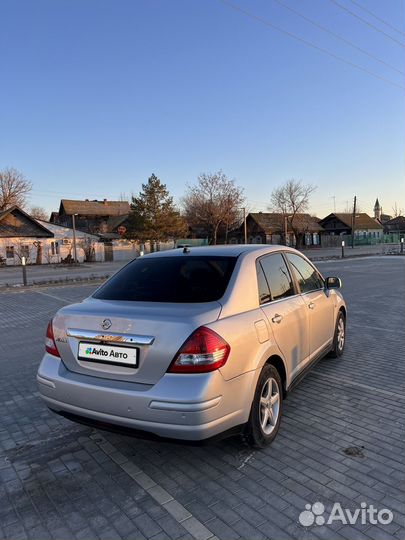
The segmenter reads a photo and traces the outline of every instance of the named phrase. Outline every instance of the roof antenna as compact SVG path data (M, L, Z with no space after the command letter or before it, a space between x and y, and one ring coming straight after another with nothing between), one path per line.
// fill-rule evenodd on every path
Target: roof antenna
M183 254L191 253L190 252L189 246L188 248L187 246L183 248Z

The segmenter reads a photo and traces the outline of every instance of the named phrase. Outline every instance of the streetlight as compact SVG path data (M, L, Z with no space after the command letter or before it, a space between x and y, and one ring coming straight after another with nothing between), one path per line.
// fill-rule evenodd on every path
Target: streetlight
M401 243L401 253L405 252L404 251L404 237L401 237L400 241Z
M76 213L77 214L72 214L72 218L73 234L73 240L74 258L74 262L77 263L77 256L76 239L75 220L75 216L79 215Z
M22 269L23 277L23 285L26 286L27 286L27 277L26 262L26 258L27 257L23 256L21 258Z

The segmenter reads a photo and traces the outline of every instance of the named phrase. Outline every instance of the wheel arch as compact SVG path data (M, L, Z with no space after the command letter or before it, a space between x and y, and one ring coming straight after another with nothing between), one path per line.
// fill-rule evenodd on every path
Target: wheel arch
M279 374L282 381L283 389L283 397L286 397L287 391L287 374L285 365L283 360L279 355L275 354L271 355L265 363L265 364L269 364L274 366L277 370Z

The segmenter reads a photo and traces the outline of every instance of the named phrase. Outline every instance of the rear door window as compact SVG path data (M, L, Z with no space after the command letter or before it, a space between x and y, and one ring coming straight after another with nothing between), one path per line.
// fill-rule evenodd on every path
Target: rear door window
M220 299L225 292L236 263L236 257L206 256L195 256L186 255L182 256L148 257L139 258L126 266L112 278L93 295L94 298L109 300L120 300L150 302L192 303L214 301Z
M281 253L276 253L264 257L259 260L261 264L267 281L269 286L272 300L277 300L291 296L295 294L293 283L291 276L285 261Z
M271 300L270 292L268 284L261 265L259 261L257 261L256 266L258 286L259 295L259 299L260 305L270 302Z
M305 293L318 290L324 287L324 282L315 268L304 259L298 255L290 253L286 255L295 278L300 288L301 293Z

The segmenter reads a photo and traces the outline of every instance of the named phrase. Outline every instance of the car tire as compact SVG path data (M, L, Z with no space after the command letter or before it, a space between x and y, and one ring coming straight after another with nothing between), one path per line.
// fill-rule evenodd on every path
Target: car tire
M328 356L332 358L338 358L342 356L344 351L346 336L346 320L343 312L340 310L336 321L334 337L333 342L333 347Z
M262 448L270 444L275 438L278 432L282 414L283 400L283 388L281 378L276 368L270 364L266 364L261 371L256 388L248 422L245 426L244 434L244 440L251 446L258 448Z

